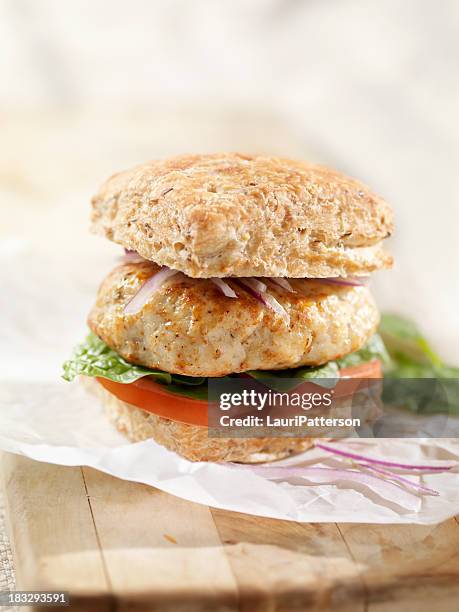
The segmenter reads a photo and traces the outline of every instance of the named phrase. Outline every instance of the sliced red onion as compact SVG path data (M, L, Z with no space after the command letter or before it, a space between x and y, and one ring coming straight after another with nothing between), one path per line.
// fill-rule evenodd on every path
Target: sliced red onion
M275 285L282 288L291 293L296 293L291 284L285 278L275 277L269 277L268 280Z
M449 465L440 466L408 464L369 457L356 453L341 449L318 442L314 443L316 447L334 454L356 460L356 462L379 465L401 469L412 470L438 472L444 472L449 470L458 465L457 463L451 461Z
M124 314L134 314L140 311L150 298L162 285L165 281L178 274L178 270L173 270L165 266L163 266L160 270L145 282L131 300L127 304L124 309Z
M315 484L332 484L344 481L351 481L366 486L388 500L396 503L413 511L418 510L419 500L418 496L395 483L378 476L374 476L365 472L349 469L339 469L320 467L305 467L293 466L277 467L269 465L247 465L241 466L237 465L238 469L242 469L249 470L258 475L271 480L281 479L285 480L291 477L297 477L306 480ZM229 464L235 468L237 464Z
M267 292L263 293L263 297L267 305L278 314L283 317L288 318L289 318L289 316L287 312L284 308L272 295Z
M267 305L261 293L252 288L252 286L246 282L246 279L240 278L232 278L233 282L245 290L262 304Z
M411 488L417 492L422 494L438 496L439 492L435 490L425 486L421 485L399 475L372 465L359 463L359 465L365 468L386 476L390 479L398 482L406 487Z
M124 255L119 258L119 260L123 263L138 263L147 262L150 261L144 258L140 255L140 254L133 250L131 250L124 248Z
M357 278L343 278L337 277L335 278L325 278L309 279L312 280L318 280L318 281L341 286L351 286L356 287L365 285L365 280L363 279L361 280Z
M267 288L266 284L259 280L255 278L240 278L241 281L249 286L255 291L261 293L267 292Z
M210 280L215 284L226 297L233 298L238 298L238 297L235 291L224 281L221 278L213 277Z
M283 307L273 296L266 292L261 292L254 289L253 283L247 282L254 279L238 278L237 279L233 279L233 281L244 289L261 303L266 306L270 308L283 317L289 318L287 311Z
M132 263L145 263L143 262L155 263L148 260L147 260L141 256L136 253L125 255L119 258L119 262L127 264Z

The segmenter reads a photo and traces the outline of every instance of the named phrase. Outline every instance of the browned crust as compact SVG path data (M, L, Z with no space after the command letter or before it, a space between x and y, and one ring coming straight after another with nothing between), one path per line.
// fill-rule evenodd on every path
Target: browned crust
M238 299L226 298L209 279L194 279L178 274L163 284L136 314L126 314L124 309L143 284L158 269L152 263L118 265L104 280L88 319L89 328L109 346L129 362L174 373L196 376L214 377L254 369L281 369L324 364L360 349L376 330L379 320L378 311L368 287L344 287L313 280L294 279L290 282L296 293L290 293L269 283L269 292L283 307L288 317L283 317L260 303L231 280L227 282L237 293Z
M137 442L152 438L159 444L191 461L231 462L256 463L277 460L308 449L314 444L311 438L240 438L224 439L208 437L207 427L184 424L157 416L120 400L101 386L96 380L84 377L85 387L96 393L103 403L107 416L120 432L127 436L132 442Z
M361 183L336 171L302 162L279 158L224 153L209 155L185 155L161 161L153 161L113 176L102 187L92 201L92 227L93 231L140 253L143 257L179 270L192 277L231 276L261 276L318 277L364 274L391 265L392 259L382 250L381 243L393 230L392 210L387 203Z

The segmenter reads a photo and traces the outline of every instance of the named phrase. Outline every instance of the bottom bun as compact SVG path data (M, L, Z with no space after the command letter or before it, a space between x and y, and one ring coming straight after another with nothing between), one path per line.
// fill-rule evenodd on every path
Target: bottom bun
M93 379L84 377L85 384L91 391L95 391L102 401L108 417L118 430L134 442L152 439L169 450L173 451L191 461L258 463L282 459L292 454L304 451L313 446L313 438L210 438L207 427L186 424L164 418L136 407L117 398Z

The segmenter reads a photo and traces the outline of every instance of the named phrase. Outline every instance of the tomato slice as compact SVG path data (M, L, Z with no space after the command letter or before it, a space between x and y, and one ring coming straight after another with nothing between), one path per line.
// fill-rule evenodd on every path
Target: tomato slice
M197 400L168 392L166 387L149 379L143 378L129 384L118 383L108 379L97 377L98 382L107 390L119 399L144 410L165 418L188 424L207 426L208 406L208 401Z
M108 391L121 400L158 416L188 424L202 426L208 426L208 402L185 397L167 391L167 387L146 378L142 378L130 384L119 383L98 376L97 381ZM359 385L358 379L382 378L382 372L381 363L378 359L361 365L340 369L340 375L343 380L339 381L335 388L335 398L353 393Z
M340 378L358 378L363 379L378 378L382 378L382 365L380 360L377 359L372 361L368 362L355 366L340 369Z

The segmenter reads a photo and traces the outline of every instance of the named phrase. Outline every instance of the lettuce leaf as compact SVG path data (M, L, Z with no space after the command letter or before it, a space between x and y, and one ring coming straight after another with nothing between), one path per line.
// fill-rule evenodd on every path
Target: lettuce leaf
M284 378L317 379L339 378L339 369L341 368L359 365L377 359L381 360L384 363L390 363L390 358L381 338L378 334L374 334L363 348L340 359L318 366L298 367L300 368L277 370L265 370L249 371L245 373L255 378L262 379L279 377Z
M338 365L333 361L324 365L315 367L302 367L293 369L273 370L252 370L245 372L247 374L256 379L261 380L271 378L309 379L320 378L338 378Z
M101 377L122 383L130 383L149 375L156 376L167 384L172 382L171 375L165 372L153 370L144 367L131 364L124 360L121 356L111 349L91 331L82 343L79 344L74 350L70 360L66 361L63 365L64 374L63 378L70 382L79 375L83 375L93 377Z
M392 314L383 314L379 330L390 357L390 361L384 375L400 378L459 378L459 368L447 365L432 348L427 340L422 334L419 329L412 321L400 316Z
M335 361L316 367L304 367L283 370L251 371L245 373L260 381L269 379L282 389L293 384L285 379L315 380L317 384L332 388L337 382L340 368L355 366L379 358L384 366L385 381L394 380L394 385L385 384L383 400L393 404L405 403L407 408L418 413L446 412L459 414L459 368L445 364L432 348L417 326L411 320L392 314L384 314L378 331L362 349ZM156 382L167 386L168 392L196 399L207 400L208 378L173 374L129 363L91 332L82 343L76 347L71 357L63 366L63 378L69 382L79 375L106 378L126 385L144 377L150 377ZM417 395L413 401L414 393L407 380L402 384L395 384L396 380L409 379L436 379L441 382L442 402L436 396L432 399L431 386L427 385L423 397L421 381L413 381Z
M347 367L356 366L379 358L384 364L391 362L381 337L375 333L363 348L347 356L320 366L310 367L302 367L293 369L275 370L266 370L248 371L247 374L258 380L269 379L304 379L302 380L314 379L317 384L324 387L331 388L335 386L339 377L339 369ZM284 391L286 385L280 385ZM290 384L290 388L294 385Z
M378 359L379 359L385 367L390 364L391 360L385 345L380 335L376 332L370 339L364 347L358 351L345 356L337 360L338 367L343 368L352 367Z
M207 378L201 377L193 377L168 373L160 370L147 368L129 363L91 332L82 343L75 348L71 357L63 366L63 378L68 381L73 381L77 376L81 375L106 378L124 384L128 384L144 377L150 377L156 382L167 386L168 391L196 399L207 400ZM345 358L315 367L304 367L282 370L264 370L250 371L246 373L257 380L278 379L280 385L285 388L280 379L315 379L318 385L329 387L333 387L339 377L339 368L351 365L357 365L377 358L384 360L388 357L382 341L376 334L361 350Z
M447 365L432 348L417 326L411 321L403 317L392 314L384 314L381 319L380 332L391 358L390 363L385 371L385 379L383 397L385 403L400 406L419 414L459 414L459 368ZM430 383L437 381L434 387ZM418 379L425 379L425 386L423 381Z
M295 387L300 384L300 380L314 379L318 385L328 388L334 388L339 377L339 369L335 360L321 366L313 367L302 367L294 369L274 370L253 370L245 372L253 378L261 381L270 379L272 387L280 391L287 391Z
M194 377L172 374L159 370L147 368L129 363L109 347L91 331L82 343L75 348L70 359L63 364L63 378L68 381L72 381L79 375L106 378L119 383L127 384L144 377L150 377L156 382L167 385L168 391L197 399L207 399L207 379L202 377Z

